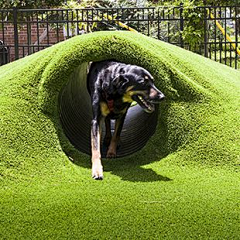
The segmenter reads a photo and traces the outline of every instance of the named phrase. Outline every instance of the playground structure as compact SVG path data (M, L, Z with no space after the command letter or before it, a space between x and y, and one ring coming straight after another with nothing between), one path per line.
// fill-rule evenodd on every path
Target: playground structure
M88 34L68 40L20 61L28 64L20 71L13 70L17 74L23 72L30 85L36 86L32 91L36 94L33 107L41 110L43 114L47 114L55 125L58 135L53 136L49 139L58 138L67 153L71 145L85 153L90 154L90 130L91 109L90 102L86 87L86 70L88 62L114 58L119 61L140 65L150 71L155 79L156 84L166 96L166 100L160 108L160 120L157 111L152 114L143 113L137 105L130 108L126 123L126 127L123 131L123 139L127 144L120 151L120 156L132 154L143 147L155 132L159 136L156 147L160 144L165 152L175 149L185 144L189 136L198 138L197 131L193 130L203 121L201 111L208 115L212 110L205 111L205 107L197 112L193 106L198 102L199 107L204 106L205 102L216 111L214 93L204 87L210 81L217 88L220 77L225 80L237 77L237 71L233 71L225 76L224 72L231 71L221 68L221 73L217 72L215 68L220 66L218 64L202 58L194 54L186 54L187 52L171 45L148 38L141 34L129 32L103 32L94 34ZM172 115L175 104L189 105L189 112L180 110ZM12 76L8 72L15 68L11 66L18 66L18 61L9 66L3 66L2 70L5 76ZM27 65L38 61L37 73L26 71ZM182 130L176 135L173 129L180 124ZM176 120L184 116L189 120ZM29 96L25 92L20 98ZM10 128L14 131L15 127L9 124ZM192 76L193 69L197 74ZM9 80L3 88L7 88ZM221 159L224 155L218 155ZM50 141L47 136L46 142ZM39 55L41 61L37 60ZM220 93L221 97L226 95ZM189 121L196 124L191 125ZM183 60L187 64L182 64Z

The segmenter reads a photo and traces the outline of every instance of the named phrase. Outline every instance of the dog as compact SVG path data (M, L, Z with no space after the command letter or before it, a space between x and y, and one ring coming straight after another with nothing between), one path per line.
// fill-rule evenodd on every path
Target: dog
M93 62L89 68L88 79L88 90L91 96L92 110L93 115L91 125L91 140L92 162L92 177L96 180L103 180L103 169L101 161L101 148L100 144L101 140L101 133L102 127L105 121L106 133L104 143L108 148L106 158L112 158L116 157L116 152L124 122L127 112L133 101L137 102L146 112L150 113L155 110L155 105L164 99L164 95L154 84L152 75L148 71L141 67L134 65L127 64L115 61L102 61L98 62ZM115 130L113 136L112 136L110 127L111 119L115 119Z

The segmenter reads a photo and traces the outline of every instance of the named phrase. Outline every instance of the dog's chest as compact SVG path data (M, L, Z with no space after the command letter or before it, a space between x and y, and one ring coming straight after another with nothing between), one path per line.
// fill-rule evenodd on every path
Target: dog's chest
M117 118L126 113L126 112L128 108L128 104L123 103L117 100L104 100L106 101L101 101L100 104L101 114L105 117L109 115L112 118Z

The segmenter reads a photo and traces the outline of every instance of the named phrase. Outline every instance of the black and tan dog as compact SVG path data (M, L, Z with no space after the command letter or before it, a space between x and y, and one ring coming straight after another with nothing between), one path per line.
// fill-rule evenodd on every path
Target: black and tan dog
M88 86L91 97L93 114L91 129L92 164L92 177L97 180L103 180L103 168L101 162L100 142L102 125L105 120L106 132L104 142L108 147L107 158L112 158L116 157L116 152L125 117L130 106L133 101L136 101L146 112L150 113L155 110L154 104L157 103L164 98L163 93L157 89L153 82L153 78L147 70L135 65L128 65L123 63L112 61L104 61L100 62L95 62L91 65L88 76ZM111 119L115 119L115 131L112 137L110 126Z

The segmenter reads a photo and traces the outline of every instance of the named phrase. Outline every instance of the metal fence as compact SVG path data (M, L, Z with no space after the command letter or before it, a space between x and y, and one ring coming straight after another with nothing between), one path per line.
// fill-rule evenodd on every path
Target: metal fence
M239 46L240 20L240 6L225 6L185 8L182 4L181 6L150 8L110 8L106 9L102 8L96 9L18 9L16 8L8 10L4 9L0 10L0 38L4 43L8 53L7 61L11 61L28 55L76 35L102 30L122 30L130 27L146 35L174 44L235 68L239 68L240 56Z
M9 62L9 48L4 45L3 41L0 41L0 66L5 64Z

